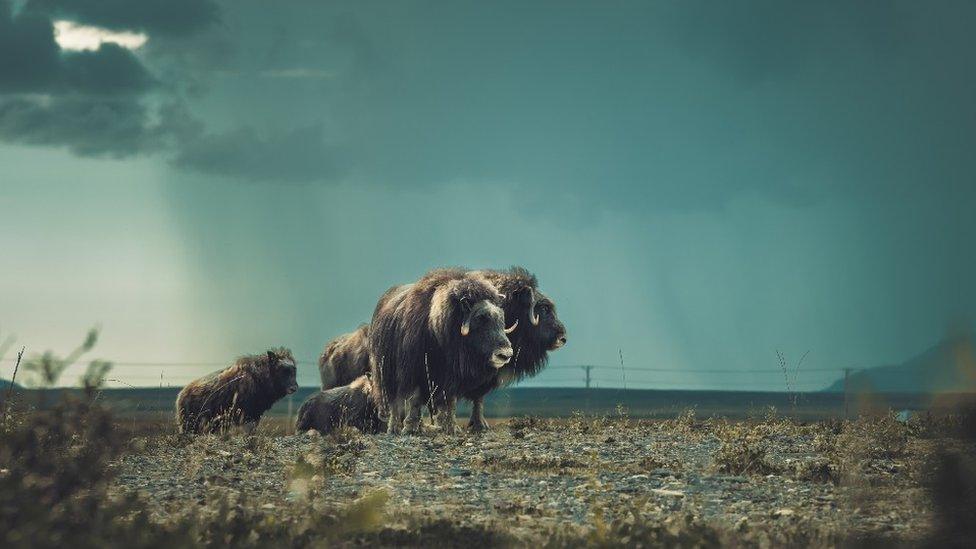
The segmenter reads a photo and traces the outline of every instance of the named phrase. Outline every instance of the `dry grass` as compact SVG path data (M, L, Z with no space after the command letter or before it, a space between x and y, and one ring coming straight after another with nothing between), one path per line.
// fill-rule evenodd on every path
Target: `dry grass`
M571 456L520 454L511 454L503 452L492 452L483 454L474 459L472 466L490 471L520 471L530 473L538 473L559 474L571 469L584 469L596 466L592 456L587 459L581 459Z
M721 473L735 475L766 475L780 472L780 468L770 462L767 456L767 444L765 435L768 430L766 424L759 428L746 424L739 423L722 425L715 433L721 444L714 457L714 465L717 471Z
M937 543L958 546L960 540L971 540L976 505L976 464L971 439L959 438L967 418L928 418L916 424L899 422L892 414L849 421L800 424L768 412L752 421L699 420L691 409L672 421L631 420L623 409L602 418L577 414L570 419L515 418L492 436L377 438L343 429L329 436L300 436L287 439L302 451L290 455L291 462L271 463L282 444L272 425L255 436L180 436L169 430L121 427L107 410L89 402L69 402L48 413L17 413L0 435L0 543L5 547L112 546L259 546L319 547L361 544L410 546L521 546L529 544L553 547L710 546L839 546L883 540L887 545ZM491 511L476 512L465 500L453 503L416 497L411 503L404 502L404 484L424 485L412 476L386 475L394 490L361 483L356 494L336 504L334 487L355 482L377 466L370 461L399 447L430 447L411 454L453 464L428 478L456 487L481 482L487 491L504 478L525 481L525 491L499 492ZM208 485L197 501L152 506L142 495L114 489L119 460L127 455L163 456L178 450L186 459L185 470L172 482ZM735 489L778 501L785 486L837 497L836 505L848 505L842 516L851 516L850 525L826 520L820 514L830 506L803 508L807 501L794 498L789 509L757 506L736 497ZM237 486L270 466L280 467L279 476L265 476L288 486L288 498L254 499ZM897 533L873 525L893 513L918 513L922 509L935 508L930 527ZM696 486L740 476L711 494L723 497L722 506L747 510L719 515L703 513L712 504L696 495ZM567 498L570 510L578 493L586 504L572 521L553 498ZM689 460L688 446L708 450L705 461ZM548 500L536 495L541 484L572 487L548 492Z

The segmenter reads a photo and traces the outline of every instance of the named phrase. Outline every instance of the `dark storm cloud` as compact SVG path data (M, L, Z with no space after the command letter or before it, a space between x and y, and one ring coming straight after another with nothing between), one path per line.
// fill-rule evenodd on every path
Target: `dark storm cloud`
M103 156L122 158L149 152L170 150L178 144L199 135L202 130L201 122L187 112L185 105L179 102L167 102L152 110L141 102L125 97L96 97L54 96L43 100L15 98L0 102L0 139L29 145L65 147L79 156Z
M116 157L123 157L158 148L157 134L151 125L149 111L141 103L127 99L53 97L47 100L9 99L0 103L0 139L31 145L56 146L66 146L73 152L82 156L105 155Z
M846 58L857 57L865 53L890 56L897 53L902 41L907 38L907 21L897 2L887 1L854 3L841 0L827 0L814 3L777 0L754 0L744 3L689 0L666 11L666 20L676 42L687 52L708 60L719 70L748 80L760 80L794 75L810 68L811 64L825 60L843 64Z
M147 32L151 35L156 34L175 36L186 36L203 30L219 22L220 18L220 10L216 3L208 0L30 0L27 8L36 10L80 23L116 30L135 30Z
M795 206L841 194L864 200L887 200L894 194L957 187L976 172L976 163L965 151L976 143L974 103L966 97L974 88L972 4L934 11L909 2L850 3L846 2L806 3L762 0L747 3L679 2L648 5L622 2L595 9L571 2L558 11L513 4L482 9L476 4L416 8L388 18L355 8L334 45L371 54L361 70L344 72L340 83L349 87L332 94L339 131L350 135L350 172L370 181L412 186L460 180L518 181L527 199L549 204L563 196L581 196L586 203L626 210L714 208L742 195L758 195Z
M104 155L119 157L163 149L175 136L186 136L195 125L189 122L185 108L173 109L174 99L161 105L149 95L160 88L160 82L131 51L112 43L102 43L98 49L89 51L62 51L55 40L51 13L56 3L33 3L16 13L8 0L0 0L0 140L25 144L47 146L63 146L80 155Z
M34 13L20 14L17 18L13 15L11 3L7 0L0 0L0 93L19 92L30 92L49 89L57 84L61 66L60 49L54 39L53 27L49 18Z
M148 71L127 49L112 43L102 43L98 50L67 53L63 55L63 77L65 89L71 92L96 95L138 94L147 91L155 84L155 80Z
M174 164L188 170L258 180L331 182L338 174L366 184L424 187L460 180L518 184L524 204L569 206L569 201L617 210L717 208L742 195L759 195L794 207L839 194L873 200L929 186L959 186L976 172L976 162L967 154L976 140L972 25L975 8L965 3L930 11L913 2L749 2L561 3L558 10L544 4L407 3L377 7L355 2L306 2L269 10L264 2L227 2L220 11L209 2L125 2L121 0L32 0L16 32L0 34L0 40L16 40L37 53L34 64L0 53L5 90L50 89L65 60L37 15L54 13L110 28L144 29L151 36L143 54L158 81L192 98L194 111L214 126L248 128L190 135L174 153ZM98 94L140 81L120 77ZM334 147L342 148L342 170L336 169ZM308 115L324 124L311 130Z
M26 10L14 16L9 1L0 0L0 93L71 94L110 95L144 93L156 83L149 72L130 51L113 43L103 43L97 50L62 52L55 40L51 18L38 12Z
M334 156L324 142L324 134L322 125L313 125L284 132L261 132L249 127L218 134L209 134L186 140L181 144L174 161L177 166L203 173L246 180L293 182L304 182L333 176L336 171Z

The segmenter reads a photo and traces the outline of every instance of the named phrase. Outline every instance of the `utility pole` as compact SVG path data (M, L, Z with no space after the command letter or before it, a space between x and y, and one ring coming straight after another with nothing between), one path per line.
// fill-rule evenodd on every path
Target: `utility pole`
M849 376L853 368L844 368L844 397L845 419L848 419L849 415Z
M585 371L585 388L589 390L591 383L591 370L594 366L588 365L580 367Z
M624 360L622 354L622 349L618 348L618 352L620 360L622 374L623 386L625 391L627 389L626 372L624 364Z

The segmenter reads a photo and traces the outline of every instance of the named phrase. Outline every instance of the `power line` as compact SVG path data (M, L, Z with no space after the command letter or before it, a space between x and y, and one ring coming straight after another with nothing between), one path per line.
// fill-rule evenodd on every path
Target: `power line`
M121 361L107 360L115 366L138 367L226 367L232 365L235 361L219 362L152 362L130 361ZM298 365L318 365L318 360L295 360ZM13 360L8 358L2 358L0 361L7 362L13 362ZM75 365L84 364L80 362Z
M722 369L703 369L669 368L633 367L627 367L626 371L674 372L693 373L782 373L782 369L748 369L744 370ZM805 368L798 371L801 372L842 372L844 368ZM552 365L545 369L578 369L585 366L577 365ZM594 369L599 369L620 371L620 367L604 365L588 365Z
M770 373L781 373L782 369L746 369L742 370L730 369L702 369L680 368L634 367L627 367L625 371L668 372L684 373L691 374L696 373L719 374ZM114 366L137 367L225 367L231 365L235 361L219 362L186 362L164 361L121 361L109 360ZM578 371L582 368L590 368L594 370L610 370L621 373L620 367L605 365L551 365L546 367L544 371L561 370L571 370ZM845 368L805 368L798 371L798 373L813 372L843 372ZM304 359L295 361L300 365L318 365L318 360ZM14 358L2 358L0 361L7 362L14 362ZM890 372L897 375L908 372Z

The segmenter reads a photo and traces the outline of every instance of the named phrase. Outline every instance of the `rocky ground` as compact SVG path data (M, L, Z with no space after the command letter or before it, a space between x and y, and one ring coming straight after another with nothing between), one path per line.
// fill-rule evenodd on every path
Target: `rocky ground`
M386 528L412 528L418 520L450 523L453 532L478 532L482 542L502 545L539 543L602 545L685 535L689 529L706 539L751 541L759 545L787 543L834 545L853 539L890 539L909 544L929 536L933 527L932 505L926 488L933 452L949 442L972 454L971 443L938 439L887 416L853 422L830 422L801 425L771 416L750 422L700 421L690 412L675 420L630 420L623 412L611 418L576 417L565 420L518 418L498 423L489 433L445 436L431 428L422 436L363 435L346 431L334 435L302 434L182 438L171 434L144 437L116 466L118 490L139 493L158 517L213 503L215 495L269 514L294 512L295 508L340 509L355 501L379 501Z

